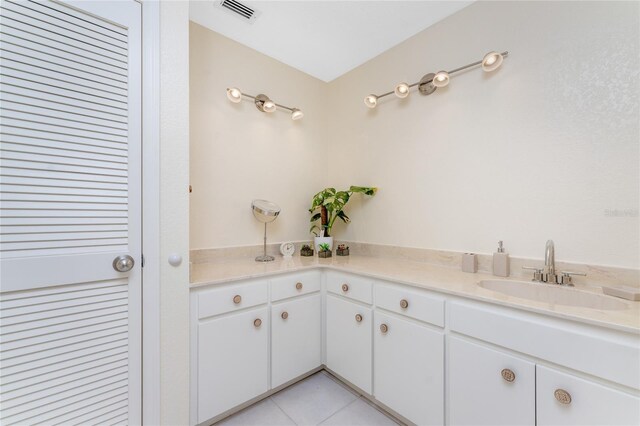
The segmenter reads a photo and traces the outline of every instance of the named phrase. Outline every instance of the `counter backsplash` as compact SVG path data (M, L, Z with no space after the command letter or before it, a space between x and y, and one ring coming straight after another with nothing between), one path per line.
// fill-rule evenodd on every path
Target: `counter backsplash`
M458 252L428 249L353 242L336 240L335 246L339 244L345 244L350 247L350 253L362 256L393 258L426 263L460 270L462 252ZM640 287L640 270L614 267L565 262L556 260L556 269L587 273L587 278L578 277L577 281L596 286L608 285ZM263 245L205 249L190 250L190 260L192 264L216 262L222 262L226 259L235 259L244 257L252 258L262 253ZM531 278L531 271L523 270L521 266L543 266L543 259L521 258L510 256L512 278L527 280ZM492 273L492 254L477 254L478 264L478 272ZM281 256L279 251L280 243L267 244L267 254L275 256ZM295 242L297 257L303 244L312 244L311 240Z

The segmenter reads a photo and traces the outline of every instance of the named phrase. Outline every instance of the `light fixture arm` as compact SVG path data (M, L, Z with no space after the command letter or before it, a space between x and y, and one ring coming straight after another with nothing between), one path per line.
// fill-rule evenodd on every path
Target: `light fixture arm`
M292 112L298 108L293 108L282 105L274 102L274 103L276 106L276 107L287 110L290 112ZM241 93L241 96L244 97L251 99L254 101L258 100L257 99L257 96L253 96L245 93Z
M446 72L450 75L475 67L482 64L483 60L477 61L452 70ZM424 77L419 81L408 85L409 88L411 88L422 85L427 85L433 83L433 77L426 79ZM379 95L374 95L378 99L391 95L395 93L393 90ZM505 51L500 54L506 58L510 52Z

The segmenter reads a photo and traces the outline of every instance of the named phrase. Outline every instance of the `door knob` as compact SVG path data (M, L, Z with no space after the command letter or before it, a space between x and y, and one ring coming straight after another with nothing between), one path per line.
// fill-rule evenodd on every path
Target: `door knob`
M288 318L288 313L285 311L281 313L281 318L285 320Z
M385 324L381 324L380 327L380 331L384 334L386 334L388 331L388 326Z
M361 314L357 314L356 313L355 318L357 322L361 322L363 319L363 318Z
M405 309L408 308L409 305L407 300L406 299L402 299L400 302L400 304L401 308Z
M344 283L346 284L342 284L341 288L343 292L347 292L349 289L349 288L348 284Z
M303 288L303 284L301 282L297 282L295 287L297 290L301 290Z
M134 259L129 255L122 255L115 258L112 265L115 270L119 272L126 272L130 271L133 267L135 263Z

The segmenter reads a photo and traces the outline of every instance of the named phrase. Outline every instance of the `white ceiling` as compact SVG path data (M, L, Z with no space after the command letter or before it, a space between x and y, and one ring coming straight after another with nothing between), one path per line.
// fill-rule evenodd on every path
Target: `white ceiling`
M338 77L444 18L469 5L473 1L328 1L308 0L286 1L238 0L262 14L252 23L248 23L227 10L216 6L221 0L190 0L190 19L195 22L306 73L328 82Z

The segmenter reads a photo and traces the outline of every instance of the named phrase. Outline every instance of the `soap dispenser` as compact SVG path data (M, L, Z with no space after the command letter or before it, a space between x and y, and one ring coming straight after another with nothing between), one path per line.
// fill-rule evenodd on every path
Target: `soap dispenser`
M510 267L509 254L504 251L503 241L498 241L498 247L497 251L493 255L493 275L497 276L506 277L510 276Z

